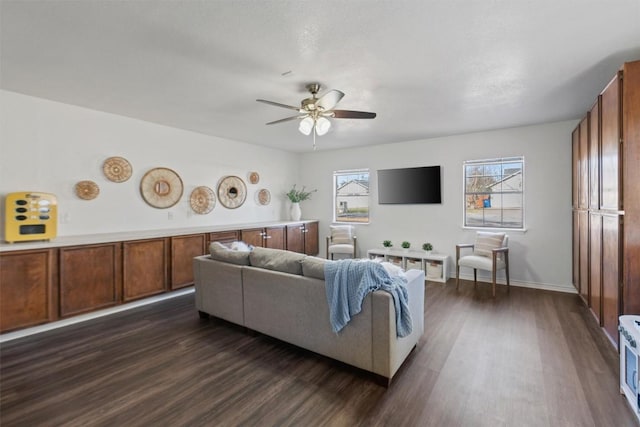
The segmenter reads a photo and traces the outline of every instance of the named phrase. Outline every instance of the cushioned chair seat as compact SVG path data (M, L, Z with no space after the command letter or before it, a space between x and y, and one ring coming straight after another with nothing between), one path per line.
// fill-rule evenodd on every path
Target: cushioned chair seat
M329 253L348 254L352 254L354 250L354 246L351 244L332 244L329 249Z
M460 266L491 271L493 268L492 263L492 259L487 257L474 255L469 255L460 259L459 262ZM496 266L498 270L506 268L505 262L500 259L496 259Z

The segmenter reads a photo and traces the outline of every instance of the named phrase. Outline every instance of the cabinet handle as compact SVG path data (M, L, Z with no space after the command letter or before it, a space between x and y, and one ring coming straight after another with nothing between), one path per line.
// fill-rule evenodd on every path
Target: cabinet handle
M263 238L267 239L271 239L273 237L268 235Z

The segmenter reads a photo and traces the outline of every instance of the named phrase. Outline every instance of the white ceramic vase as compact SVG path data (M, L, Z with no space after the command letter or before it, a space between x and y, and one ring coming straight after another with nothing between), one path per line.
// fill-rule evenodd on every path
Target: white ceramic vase
M300 220L302 215L301 211L300 204L299 202L293 202L291 206L290 214L291 220L296 221Z

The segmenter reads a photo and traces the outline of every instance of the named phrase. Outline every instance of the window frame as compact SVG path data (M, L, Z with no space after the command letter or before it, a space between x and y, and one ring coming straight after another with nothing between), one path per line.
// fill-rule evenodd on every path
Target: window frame
M463 161L462 168L462 228L466 229L481 230L519 231L526 231L525 186L525 157L521 155L517 156L502 157L486 159L468 160ZM467 166L474 165L485 165L496 164L500 165L501 172L500 176L501 178L499 182L505 179L504 170L503 166L510 163L521 163L521 174L522 184L519 192L521 196L520 201L521 216L522 222L519 228L510 225L504 226L493 224L485 226L472 224L468 226L467 221L468 217L467 212ZM503 218L503 207L501 205L501 218ZM504 225L504 219L500 222ZM499 193L504 195L504 192Z
M336 224L345 224L358 225L370 224L371 220L371 173L369 168L363 168L359 169L349 169L333 171L332 178L333 197L332 206L332 222ZM338 217L337 206L338 206L337 183L338 176L350 175L365 174L366 172L367 176L368 188L366 197L367 205L367 221L346 221Z

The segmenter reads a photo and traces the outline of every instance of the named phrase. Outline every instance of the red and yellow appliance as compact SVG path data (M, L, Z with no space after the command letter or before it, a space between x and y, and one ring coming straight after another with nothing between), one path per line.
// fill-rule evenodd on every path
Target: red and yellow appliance
M5 240L9 243L21 241L44 240L49 240L55 238L57 234L57 200L55 195L41 192L16 192L7 194L5 202Z

